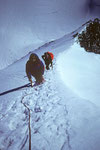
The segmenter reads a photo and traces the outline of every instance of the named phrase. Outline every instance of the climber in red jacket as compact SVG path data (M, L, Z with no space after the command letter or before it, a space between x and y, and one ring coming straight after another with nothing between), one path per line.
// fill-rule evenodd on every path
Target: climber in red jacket
M49 67L52 67L53 69L53 63L52 62L54 58L54 55L50 52L45 52L43 56L42 54L42 57L45 63L46 67L47 70L51 69ZM50 66L50 65L51 65L52 66Z

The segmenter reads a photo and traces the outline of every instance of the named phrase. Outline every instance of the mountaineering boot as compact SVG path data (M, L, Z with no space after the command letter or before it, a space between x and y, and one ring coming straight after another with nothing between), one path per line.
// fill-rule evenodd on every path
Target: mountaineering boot
M43 84L45 80L44 81L43 75L40 79L39 77L35 82L34 86L38 85Z

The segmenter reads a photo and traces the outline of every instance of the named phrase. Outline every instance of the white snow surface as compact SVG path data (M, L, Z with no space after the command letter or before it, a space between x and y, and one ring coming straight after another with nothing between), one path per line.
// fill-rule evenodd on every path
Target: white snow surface
M84 50L84 48L80 48L79 44L77 44L76 42L67 50L69 51L65 51L62 53L60 53L57 63L58 63L58 69L61 75L61 77L65 84L68 86L81 97L87 99L91 100L91 102L95 103L95 104L100 106L100 94L99 90L100 80L99 81L100 73L100 68L99 70L100 62L100 57L98 54L90 53L86 53Z
M99 143L100 135L100 116L99 93L99 78L98 78L100 74L99 63L100 56L96 54L91 53L87 53L84 49L80 48L79 46L73 38L72 33L60 39L53 42L48 43L37 49L33 52L37 53L41 60L41 55L46 51L50 51L54 53L53 69L49 70L50 71L45 70L44 76L45 80L44 84L34 87L29 87L25 88L0 96L0 150L28 150L30 145L31 150L100 150L100 141ZM27 55L15 63L4 69L0 71L0 93L23 85L28 83L25 71L25 65L30 55ZM31 131L29 129L29 120L30 124ZM31 140L30 140L29 136L31 132ZM31 141L31 145L28 143Z

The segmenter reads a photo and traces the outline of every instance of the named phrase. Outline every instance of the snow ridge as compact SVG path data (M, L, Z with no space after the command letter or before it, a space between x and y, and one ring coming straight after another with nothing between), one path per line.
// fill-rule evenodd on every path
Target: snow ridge
M30 57L28 56L33 52L37 53L38 50L43 50L43 48L44 48L48 47L46 48L51 47L51 50L53 47L53 49L65 44L66 43L69 41L69 42L77 36L80 31L82 31L82 30L87 24L91 22L91 20L87 21L87 22L83 24L75 30L72 32L68 34L66 34L62 37L58 39L54 40L48 42L43 44L44 45L42 45L38 47L37 45L37 48L31 51L30 52L19 59L15 60L11 63L7 64L8 65L3 68L2 67L1 65L1 70L5 69L10 66L18 62L26 57ZM26 47L29 49L33 49L34 46L32 44L31 47Z

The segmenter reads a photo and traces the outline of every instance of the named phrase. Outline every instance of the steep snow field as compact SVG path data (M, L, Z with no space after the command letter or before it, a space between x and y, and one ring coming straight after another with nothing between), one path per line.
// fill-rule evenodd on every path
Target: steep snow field
M26 88L1 96L0 97L0 150L28 150L30 145L31 150L92 150L100 150L100 141L99 143L100 135L100 112L97 90L92 91L92 86L95 90L98 84L98 74L97 77L93 72L100 74L98 63L99 59L99 55L88 53L78 46L73 38L72 33L58 40L53 42L48 43L38 49L35 50L39 57L46 51L50 51L54 53L54 66L53 70L45 71L44 78L45 76L45 83L39 86L31 88L31 87ZM25 64L28 59L29 55L28 55L20 60L1 71L0 72L0 94L2 92L28 83L25 72ZM89 96L89 91L91 89L92 93L97 98L92 100ZM82 76L82 82L87 83L88 87L81 85L80 80ZM87 61L93 59L93 63L92 67L90 62L87 66ZM95 79L92 79L93 85L90 81L90 73L92 74L91 79L95 75Z
M100 62L100 55L92 53L86 53L84 50L84 48L80 48L80 46L76 43L73 44L68 51L65 51L59 55L58 62L58 70L60 70L61 77L65 84L69 86L75 92L81 97L82 97L88 100L88 99L90 100L98 106L99 105L100 107L100 94L99 90L100 80L99 81L100 73L100 68L99 70Z
M42 0L44 1L38 0L29 0L31 1L23 0L0 0L0 51L2 51L2 53L0 53L0 69L2 69L6 67L27 54L31 51L38 47L43 45L45 43L49 42L49 41L61 38L62 36L71 32L76 29L87 20L88 10L87 4L87 0L81 0L83 1L77 0L76 1L70 0L50 0Z
M0 150L73 150L100 150L100 101L99 103L100 95L100 83L99 79L100 73L100 69L99 65L100 61L100 57L98 54L88 53L84 51L84 49L80 48L73 36L75 34L84 28L83 24L91 18L100 17L99 0L57 0L29 0L31 1L23 0L0 0L0 73L0 93L19 87L28 83L29 82L26 76L25 69L25 65L31 52L37 53L41 60L41 56L45 51L50 51L54 53L53 69L44 72L45 83L39 86L33 87L28 87L0 96Z

